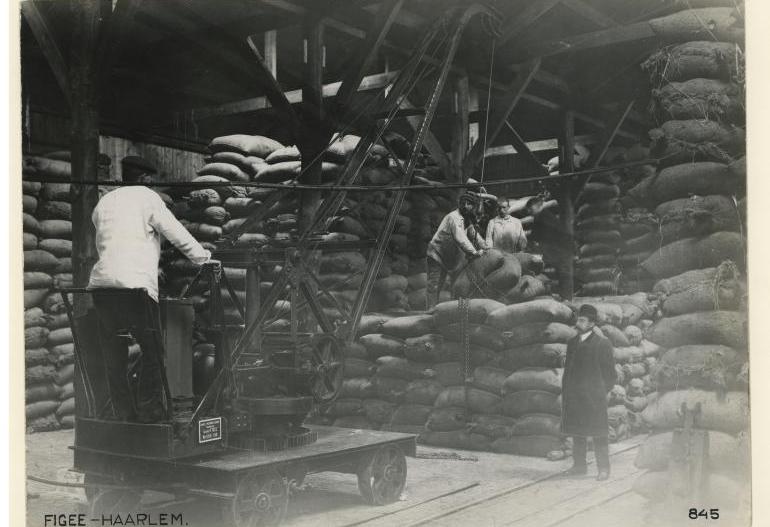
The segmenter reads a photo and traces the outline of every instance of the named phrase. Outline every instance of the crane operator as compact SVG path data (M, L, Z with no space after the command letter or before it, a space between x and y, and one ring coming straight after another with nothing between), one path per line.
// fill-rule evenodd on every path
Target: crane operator
M211 253L202 247L174 216L157 193L145 186L127 186L110 191L101 198L93 211L92 220L95 227L98 259L91 272L88 288L91 292L97 316L99 341L104 359L109 391L115 418L126 421L151 422L163 421L165 415L160 353L160 335L154 335L150 328L159 328L158 289L158 270L162 236L194 263L218 265L217 261L211 259ZM122 161L123 181L146 184L152 181L155 168L141 158L131 155ZM135 400L128 382L128 334L137 340L142 350L140 371ZM124 294L129 290L140 290L139 294Z

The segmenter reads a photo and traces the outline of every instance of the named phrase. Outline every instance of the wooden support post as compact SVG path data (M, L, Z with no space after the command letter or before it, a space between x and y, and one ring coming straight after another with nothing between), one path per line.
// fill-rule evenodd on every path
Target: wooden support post
M71 46L69 77L72 105L71 136L72 200L73 245L72 249L73 279L74 287L86 287L91 269L97 258L95 246L95 231L91 218L93 210L98 200L98 188L92 185L78 185L78 181L96 180L98 176L97 166L99 149L98 72L95 67L97 37L99 33L101 4L99 0L81 0L71 4L73 42ZM75 315L83 314L90 304L86 296L78 294L74 301Z
M264 37L264 60L267 67L273 78L277 80L277 30L270 30L265 32Z
M303 173L300 179L301 183L314 184L320 184L322 180L322 164L319 156L325 147L329 139L322 131L320 125L324 118L322 94L323 82L323 25L318 22L308 27L306 32L307 52L307 62L305 66L305 85L302 90L303 104L303 118L304 124L298 147L302 155L302 167ZM301 193L301 204L298 227L301 233L310 223L320 202L320 193L316 191L311 192L305 191Z
M302 174L298 180L302 183L319 185L322 181L322 163L321 156L332 135L322 124L325 118L323 103L323 78L324 58L323 42L324 26L319 20L307 27L305 34L307 45L307 62L305 66L305 84L302 91L303 101L303 124L298 146L302 156ZM313 219L321 203L321 191L302 191L299 196L298 229L300 235L312 225ZM312 323L312 311L306 306L297 314L300 330L305 331L314 331L316 325ZM294 302L299 300L298 290L292 284L292 310L294 310ZM311 262L307 262L308 272L316 272L315 266ZM311 293L315 295L315 287Z
M571 300L574 294L574 234L575 206L573 200L573 189L571 180L563 180L560 185L557 197L559 205L559 214L564 236L564 245L559 252L561 256L557 266L559 285L559 293L564 299ZM574 172L574 112L568 109L563 116L561 135L559 139L559 160L560 172Z
M454 111L455 115L452 132L452 180L456 182L462 182L462 163L469 149L470 133L469 115L470 99L469 81L466 74L455 79L454 84L453 96Z
M469 113L478 112L479 110L479 94L478 89L474 87L469 87ZM480 127L478 121L470 123L469 130L469 148L473 148L479 140L480 134Z

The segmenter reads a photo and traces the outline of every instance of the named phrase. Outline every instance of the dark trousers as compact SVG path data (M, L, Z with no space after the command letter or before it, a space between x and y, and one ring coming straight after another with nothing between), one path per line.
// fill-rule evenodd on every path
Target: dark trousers
M609 454L608 437L592 437L598 472L604 471L609 472L610 468ZM583 468L587 466L586 456L587 454L587 437L573 436L573 454L574 466Z
M159 331L160 327L158 304L140 291L126 290L122 292L111 290L99 291L95 289L92 293L98 324L99 340L103 356L111 401L116 418L129 421L155 422L165 418L164 399L160 355L162 348ZM138 378L135 383L129 377L128 348L130 335L134 337L141 349L141 354L138 371ZM131 388L135 384L136 390Z
M448 272L442 264L431 257L427 255L426 259L427 267L426 306L426 310L433 308L439 301L440 293L448 276Z

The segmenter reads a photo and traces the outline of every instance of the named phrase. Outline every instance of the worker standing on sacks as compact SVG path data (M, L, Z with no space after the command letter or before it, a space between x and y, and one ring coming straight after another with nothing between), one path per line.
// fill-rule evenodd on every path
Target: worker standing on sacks
M128 186L113 190L102 197L94 209L92 219L96 232L96 247L99 259L91 271L88 287L91 291L97 315L99 340L105 363L112 406L117 419L129 421L156 422L163 419L163 392L157 335L153 336L151 330L159 320L158 297L158 267L162 236L194 263L218 263L210 259L211 253L203 248L171 213L159 195L145 186ZM123 182L152 182L153 167L139 157L131 156L123 160ZM140 373L135 404L128 382L128 334L137 339L142 351ZM144 290L145 296L123 294L120 290Z
M466 228L475 223L475 217L476 201L472 195L465 193L458 198L458 208L444 217L428 246L426 257L427 263L427 304L426 309L431 309L438 303L441 290L449 274L453 273L462 266L466 257L473 258L480 256L484 251L476 247L484 247L484 241L476 234L475 246L467 234Z
M565 473L569 475L583 475L587 473L587 438L592 437L598 470L597 481L608 480L610 469L608 439L608 426L607 395L616 383L616 373L611 343L594 329L598 314L596 308L590 305L584 304L579 308L576 326L579 334L568 342L562 384L562 409L561 432L573 438L573 466Z
M509 253L513 253L522 252L526 249L527 241L522 222L509 214L506 207L498 202L496 205L496 216L490 219L486 231L486 247L496 249Z

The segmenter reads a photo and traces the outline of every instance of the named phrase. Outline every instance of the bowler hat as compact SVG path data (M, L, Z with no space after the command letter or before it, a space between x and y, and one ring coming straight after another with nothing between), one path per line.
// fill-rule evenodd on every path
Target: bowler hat
M579 307L578 316L587 318L593 322L596 322L598 315L597 309L593 306L589 304L584 304Z

